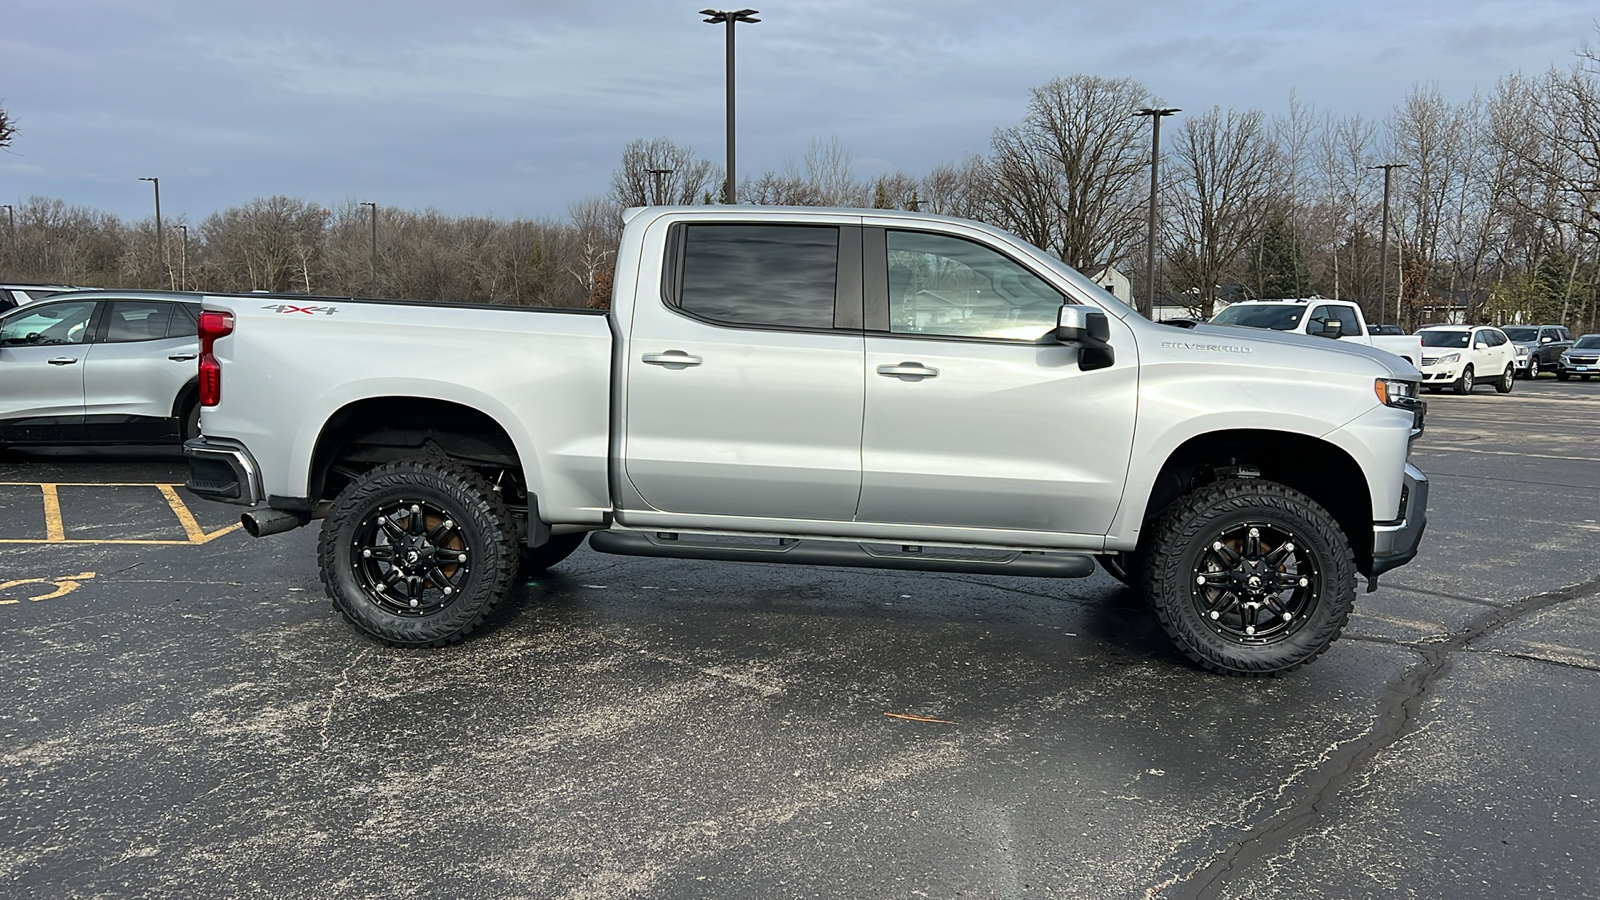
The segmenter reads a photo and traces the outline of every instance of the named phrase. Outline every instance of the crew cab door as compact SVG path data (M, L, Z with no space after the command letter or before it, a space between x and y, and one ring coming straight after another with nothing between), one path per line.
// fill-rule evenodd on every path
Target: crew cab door
M850 224L690 223L670 225L661 294L639 287L627 346L623 466L628 482L651 510L690 515L848 521L854 516L860 488L863 337L860 330L860 228Z
M0 442L82 441L84 437L84 371L97 303L91 299L32 304L14 310L0 322Z
M973 238L927 231L869 227L865 229L866 403L862 452L863 476L858 521L1103 535L1114 517L1126 480L1136 412L1137 355L1130 331L1110 316L1115 364L1086 372L1079 367L1080 348L1058 344L1052 336L1064 295L1025 264Z

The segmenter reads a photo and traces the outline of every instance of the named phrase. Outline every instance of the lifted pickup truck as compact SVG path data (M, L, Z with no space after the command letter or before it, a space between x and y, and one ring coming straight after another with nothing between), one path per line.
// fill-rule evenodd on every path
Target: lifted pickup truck
M1402 334L1383 334L1367 324L1360 306L1352 301L1309 298L1302 299L1241 301L1230 305L1211 319L1211 324L1262 328L1334 339L1366 345L1398 355L1414 366L1421 365L1421 338Z
M1149 322L1070 268L1013 236L974 222L895 211L701 207L628 211L609 311L474 307L373 300L208 296L201 321L202 437L187 443L193 492L250 507L242 521L258 537L322 519L318 564L332 603L361 631L397 646L442 646L469 634L523 573L557 564L585 539L599 552L660 557L1062 577L1089 575L1096 561L1147 596L1168 635L1200 666L1250 676L1287 672L1317 657L1339 634L1352 608L1358 572L1371 579L1414 558L1424 525L1428 480L1405 460L1421 421L1417 371L1394 356L1344 342L1236 329L1181 330Z

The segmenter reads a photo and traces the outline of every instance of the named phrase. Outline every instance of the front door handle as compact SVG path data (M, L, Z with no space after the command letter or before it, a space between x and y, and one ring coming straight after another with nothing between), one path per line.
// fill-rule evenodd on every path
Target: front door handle
M703 361L701 357L688 354L682 351L672 350L661 353L651 353L642 355L642 362L654 365L659 365L669 368L683 368L700 365Z
M191 353L181 354L170 355L168 358L169 360L182 362L195 360L197 358L197 354Z
M937 377L940 371L936 368L925 366L917 362L903 362L897 365L879 365L876 370L878 374L888 377L896 377L912 380Z
M78 360L74 358L59 357L48 360L49 365L61 366L75 364Z

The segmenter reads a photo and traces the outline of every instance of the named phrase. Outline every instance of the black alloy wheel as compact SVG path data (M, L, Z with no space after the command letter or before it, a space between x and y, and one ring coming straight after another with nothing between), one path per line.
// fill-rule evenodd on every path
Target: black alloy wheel
M508 592L519 560L517 530L512 515L491 485L474 471L448 459L419 459L383 464L355 477L336 498L323 525L317 553L323 583L335 607L359 630L394 646L436 647L459 641L476 628Z
M1274 482L1255 479L1227 479L1195 489L1163 513L1145 560L1147 596L1162 625L1179 649L1202 667L1228 675L1277 675L1290 672L1321 655L1341 633L1355 600L1354 554L1337 520L1304 493Z

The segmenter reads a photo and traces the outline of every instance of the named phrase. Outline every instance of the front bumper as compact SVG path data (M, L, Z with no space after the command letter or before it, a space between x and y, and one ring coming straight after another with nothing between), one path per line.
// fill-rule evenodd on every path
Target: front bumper
M1424 384L1436 384L1452 382L1458 379L1462 366L1460 362L1455 363L1424 365L1418 369L1422 374Z
M1368 574L1371 579L1411 561L1416 555L1426 524L1426 510L1429 488L1429 482L1425 474L1409 463L1405 467L1403 496L1399 519L1376 522L1373 529L1373 546L1371 570Z
M235 442L201 436L186 442L183 446L189 462L189 477L184 486L193 493L209 500L253 507L264 498L259 468L246 448Z

